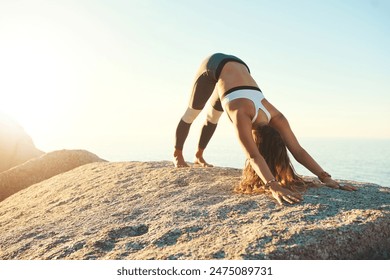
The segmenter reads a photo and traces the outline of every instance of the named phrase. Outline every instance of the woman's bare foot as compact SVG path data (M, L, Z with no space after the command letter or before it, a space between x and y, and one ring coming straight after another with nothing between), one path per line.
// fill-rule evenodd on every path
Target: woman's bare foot
M195 166L206 167L213 167L213 165L212 164L208 164L203 158L197 158L194 160L194 164Z
M189 166L185 161L183 156L182 151L178 150L175 150L174 155L174 163L175 167L179 168L184 167L189 167Z
M195 157L194 164L195 166L206 167L213 167L213 165L209 164L204 160L203 155L203 150L199 149L196 154Z

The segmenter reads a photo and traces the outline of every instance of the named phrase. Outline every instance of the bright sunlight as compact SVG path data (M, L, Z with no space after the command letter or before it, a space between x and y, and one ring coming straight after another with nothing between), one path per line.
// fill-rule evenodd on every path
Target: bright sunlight
M77 54L77 49L84 49L80 39L81 35L74 32L74 26L71 27L57 24L56 20L42 16L29 16L24 13L24 17L7 18L2 25L8 27L3 30L2 41L0 45L0 58L1 64L0 69L1 83L0 87L1 101L1 111L13 118L22 125L31 135L45 135L50 133L50 123L58 125L69 122L69 108L81 105L74 105L74 100L78 97L78 104L82 103L80 96L85 89L85 77L81 74L87 72L82 63L86 61L80 58L80 53Z

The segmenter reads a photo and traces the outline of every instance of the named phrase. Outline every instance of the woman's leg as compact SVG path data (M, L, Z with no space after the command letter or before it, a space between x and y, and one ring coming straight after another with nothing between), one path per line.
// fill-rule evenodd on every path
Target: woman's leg
M198 150L195 156L195 163L205 167L213 167L205 161L203 157L203 153L214 133L216 129L219 120L223 112L222 106L217 91L214 91L210 101L210 105L208 107L208 111L206 121L202 129L198 145Z
M198 72L197 77L195 81L189 105L186 111L182 117L177 127L176 132L176 136L174 156L175 162L174 162L176 167L188 167L188 166L184 159L182 152L184 144L189 132L192 123L196 118L204 107L207 101L210 97L215 87L216 82L208 75L207 68L207 64L208 60L206 59L202 64Z

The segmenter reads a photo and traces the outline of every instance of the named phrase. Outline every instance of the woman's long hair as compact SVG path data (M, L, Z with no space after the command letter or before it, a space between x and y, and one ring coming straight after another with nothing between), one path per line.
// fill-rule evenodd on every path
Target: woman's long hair
M254 139L260 153L265 160L271 172L282 186L294 191L300 192L306 189L305 181L296 173L290 161L285 143L278 132L273 127L266 125L258 126L253 132ZM252 193L262 193L266 192L264 184L265 185L247 161L243 170L242 178L239 184L235 189L235 192L251 194Z

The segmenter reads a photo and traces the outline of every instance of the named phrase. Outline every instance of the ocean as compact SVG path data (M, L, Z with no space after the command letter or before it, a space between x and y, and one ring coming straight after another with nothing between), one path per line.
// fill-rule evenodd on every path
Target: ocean
M331 174L333 178L339 179L373 183L386 187L390 187L390 139L351 139L347 138L343 139L335 138L299 138L301 144L326 171ZM240 147L235 139L223 139L223 137L219 137L220 139L213 138L205 152L205 159L216 166L239 168L243 168L245 162L245 158ZM173 143L166 141L166 143L159 145L144 145L148 149L143 148L135 149L129 153L118 152L117 155L107 156L106 158L110 160L154 161L167 160L171 160L173 152ZM191 162L193 158L197 144L195 137L190 137L185 144L184 153L186 161ZM295 161L291 155L292 163L297 173L303 175L314 176L307 169Z
M390 188L390 139L339 139L303 138L299 140L301 144L323 168L331 174L333 178L373 183ZM216 157L214 162L221 165L242 168L244 159L240 150L239 153L230 153L222 158L222 156ZM313 176L313 174L300 164L290 155L290 158L297 173L304 175Z

